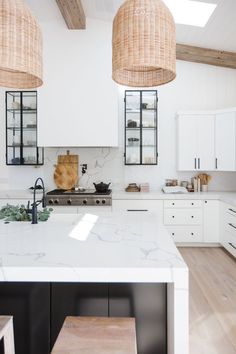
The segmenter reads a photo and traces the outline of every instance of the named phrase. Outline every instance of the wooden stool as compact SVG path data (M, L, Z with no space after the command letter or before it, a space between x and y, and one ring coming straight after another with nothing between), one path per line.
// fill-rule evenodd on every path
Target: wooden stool
M121 354L137 354L136 338L135 323L135 319L131 318L115 318L93 317L66 317L65 321L54 346L51 354Z
M3 340L3 342L4 354L13 354L15 353L14 344L13 323L13 318L10 316L0 316L0 340L4 339Z

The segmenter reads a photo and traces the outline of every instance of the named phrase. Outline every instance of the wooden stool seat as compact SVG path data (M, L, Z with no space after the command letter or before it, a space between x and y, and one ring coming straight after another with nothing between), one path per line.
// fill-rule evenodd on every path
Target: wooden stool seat
M13 354L15 353L14 344L13 323L13 318L10 316L0 316L0 340L4 339L3 340L3 342L4 354Z
M136 338L135 323L135 319L131 318L116 318L94 317L66 317L65 321L54 346L51 354L129 354L137 354Z

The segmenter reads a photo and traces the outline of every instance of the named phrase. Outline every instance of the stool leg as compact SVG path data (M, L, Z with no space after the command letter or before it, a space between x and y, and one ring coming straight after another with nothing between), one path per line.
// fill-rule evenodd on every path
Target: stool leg
M3 330L2 340L3 339L4 354L15 354L14 341L13 323L12 317L11 319L10 317Z

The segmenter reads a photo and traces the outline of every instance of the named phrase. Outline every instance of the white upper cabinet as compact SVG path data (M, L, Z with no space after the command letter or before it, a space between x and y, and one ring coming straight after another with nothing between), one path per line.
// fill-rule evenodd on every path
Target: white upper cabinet
M87 25L86 30L74 31L69 31L66 26L58 26L55 30L55 24L49 23L44 25L44 60L44 84L38 91L38 145L48 147L59 146L74 147L90 147L103 146L114 147L118 146L118 87L112 79L112 24L97 20L87 19Z
M203 115L201 116L193 114L183 114L178 117L178 169L183 171L196 170L213 170L215 165L214 162L214 115Z
M215 123L215 147L216 165L216 169L222 171L234 171L235 169L236 158L235 154L236 148L236 141L235 137L236 129L236 125L235 112L227 112L225 113L216 114Z
M215 137L214 130L214 115L201 115L196 118L197 120L197 169L202 171L209 170L214 170L215 166L215 156L214 141Z
M236 171L236 108L223 111L197 112L182 112L178 114L178 131L177 135L178 153L178 170L187 171L195 170L198 171Z
M197 121L194 115L184 115L178 118L178 170L195 170L197 167L197 136L196 132L197 128Z

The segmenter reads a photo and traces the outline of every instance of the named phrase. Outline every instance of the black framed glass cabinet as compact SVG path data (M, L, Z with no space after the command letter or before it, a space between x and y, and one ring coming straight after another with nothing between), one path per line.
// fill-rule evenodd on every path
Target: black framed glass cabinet
M126 90L124 99L125 103L125 165L157 165L158 152L157 151L157 111L158 99L156 90Z
M39 148L37 145L37 91L7 91L6 94L6 165L43 165L44 159L44 153L43 148Z

